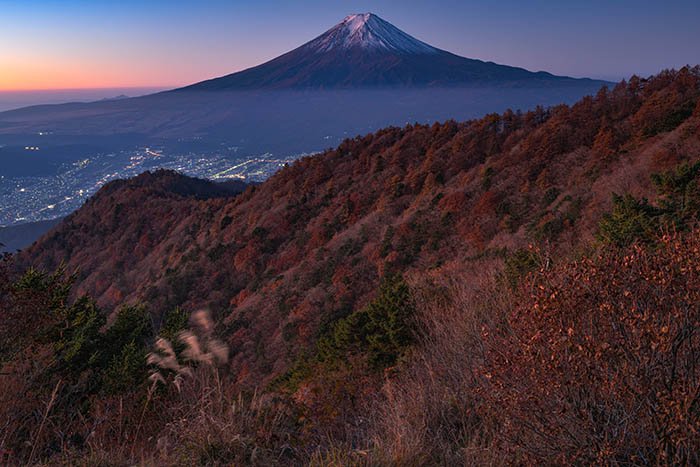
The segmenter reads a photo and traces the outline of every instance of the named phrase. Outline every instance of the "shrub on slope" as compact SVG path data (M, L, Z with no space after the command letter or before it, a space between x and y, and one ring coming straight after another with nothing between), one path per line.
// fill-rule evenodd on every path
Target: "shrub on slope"
M424 333L416 350L396 376L386 381L365 444L375 462L430 465L436 463L614 464L635 465L696 465L700 460L700 253L700 228L657 238L655 244L636 244L623 248L608 246L588 258L539 269L528 276L514 293L483 263L480 281L467 283L455 271L424 277L419 312ZM349 460L355 455L352 449L344 450Z

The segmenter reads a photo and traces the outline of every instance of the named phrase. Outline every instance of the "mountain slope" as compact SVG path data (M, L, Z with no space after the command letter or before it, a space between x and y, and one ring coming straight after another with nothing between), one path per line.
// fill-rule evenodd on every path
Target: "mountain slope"
M285 89L292 88L314 89L391 86L446 86L484 84L541 84L580 84L581 80L555 76L544 72L533 73L524 69L464 58L433 47L414 38L373 14L368 13L348 16L343 21L315 39L290 52L261 65L236 73L192 85L181 89L192 90Z
M78 291L91 293L107 310L125 302L146 301L154 312L164 314L179 306L192 310L205 306L213 311L234 353L231 364L240 381L256 385L287 370L294 358L315 341L324 327L368 302L383 277L393 272L423 272L435 269L466 268L478 258L498 258L534 242L568 251L592 237L602 213L610 208L612 192L651 197L654 193L648 174L674 167L682 160L700 160L700 72L698 68L664 73L650 80L635 79L572 105L520 114L490 115L476 121L390 128L342 143L337 149L297 161L266 182L234 198L199 200L184 196L154 196L152 187L162 175L143 175L131 181L112 183L19 258L23 264L53 269L64 260L70 270L78 269Z

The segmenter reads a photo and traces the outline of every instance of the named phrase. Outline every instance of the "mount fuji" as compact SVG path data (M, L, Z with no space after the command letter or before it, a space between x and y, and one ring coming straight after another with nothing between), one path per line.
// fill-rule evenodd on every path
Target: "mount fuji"
M351 15L320 36L294 50L261 65L221 77L194 84L181 89L192 90L312 89L335 89L371 87L436 87L470 85L533 85L572 84L589 81L557 76L544 72L531 72L525 69L465 58L434 47L411 36L373 13Z

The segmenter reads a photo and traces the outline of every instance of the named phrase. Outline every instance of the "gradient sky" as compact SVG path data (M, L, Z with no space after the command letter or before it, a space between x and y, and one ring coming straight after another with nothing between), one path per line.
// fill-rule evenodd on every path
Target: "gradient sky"
M243 69L263 62L312 39L352 13L372 11L412 35L435 46L467 57L579 77L586 76L614 80L634 74L650 75L664 68L700 63L700 0L653 1L611 0L568 1L522 0L479 1L435 0L366 1L316 0L303 1L261 0L252 1L104 0L0 0L0 90L164 86L179 86Z

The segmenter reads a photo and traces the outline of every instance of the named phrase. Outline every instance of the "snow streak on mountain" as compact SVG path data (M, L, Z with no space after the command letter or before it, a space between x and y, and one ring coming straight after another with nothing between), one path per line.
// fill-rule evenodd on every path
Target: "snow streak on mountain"
M323 35L304 46L304 47L319 53L323 53L341 49L363 48L373 52L389 52L409 54L438 54L439 50L414 38L373 14L369 13L348 16L340 23Z

